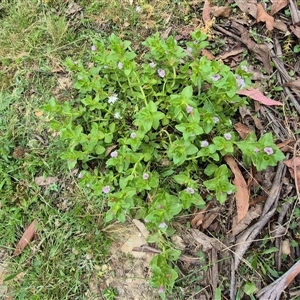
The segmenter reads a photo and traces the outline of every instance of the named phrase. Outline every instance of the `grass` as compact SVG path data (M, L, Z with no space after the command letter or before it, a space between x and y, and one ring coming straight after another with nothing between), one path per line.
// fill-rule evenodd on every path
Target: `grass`
M89 280L106 260L110 242L113 237L109 232L101 216L102 202L91 195L85 195L76 185L76 174L71 174L64 163L57 156L57 149L61 147L54 133L50 131L46 117L41 113L41 106L53 96L64 102L75 97L70 76L65 72L64 61L67 57L88 61L87 49L91 46L93 37L114 32L132 39L134 45L138 48L139 41L162 26L167 26L166 18L169 13L176 12L180 8L179 13L173 14L175 23L180 23L180 12L189 8L185 1L182 5L171 1L153 1L152 5L141 2L142 13L138 14L135 7L123 1L77 1L78 7L70 6L67 1L3 0L0 7L1 28L0 53L0 180L1 199L0 204L0 235L1 245L10 254L26 228L35 218L38 222L37 235L34 242L27 247L20 256L9 259L9 275L6 282L9 288L12 299L93 299L89 287ZM59 181L48 186L38 186L34 180L36 176L57 177ZM112 290L105 290L102 295L108 299L114 299L116 292Z
M110 243L114 236L102 218L103 206L102 199L85 193L77 185L76 173L71 173L57 155L59 149L63 146L54 133L49 128L48 120L41 110L42 105L52 97L65 101L76 98L76 93L72 88L72 80L65 70L64 62L67 57L89 61L88 51L91 47L93 38L99 36L107 36L112 32L132 41L134 50L138 50L141 41L154 32L159 31L163 33L171 25L171 31L192 27L199 14L187 1L170 1L164 0L140 1L135 5L130 5L130 1L83 0L77 1L78 6L70 6L71 2L60 0L3 0L0 5L0 149L0 234L1 245L10 255L26 228L35 218L38 222L38 229L35 241L26 248L20 256L9 259L9 275L6 281L13 299L94 299L100 295L92 295L89 285L90 278L94 276L100 280L99 269L106 262ZM198 291L189 291L190 281L200 281L199 275L192 273L179 280L178 284L192 294ZM40 186L34 183L37 176L57 177L59 181L47 186ZM104 299L114 299L116 295L115 289L108 289L102 292ZM224 45L218 40L212 47L212 52L216 51ZM252 252L249 257L253 264L258 259ZM272 265L272 259L265 253L267 264ZM142 12L138 13L135 6L141 6ZM265 268L262 262L258 267ZM184 299L179 296L173 299Z

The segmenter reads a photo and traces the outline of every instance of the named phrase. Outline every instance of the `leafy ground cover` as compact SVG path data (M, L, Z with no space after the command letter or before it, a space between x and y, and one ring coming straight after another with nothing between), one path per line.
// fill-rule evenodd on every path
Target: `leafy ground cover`
M156 1L134 3L130 1L23 1L3 1L0 6L1 29L0 54L1 101L0 106L1 145L0 170L1 257L2 268L0 278L4 296L8 299L205 299L272 299L298 299L297 280L281 295L299 271L297 264L299 231L297 135L299 110L297 101L299 87L297 61L298 14L296 2L274 1L272 6L242 1L214 2Z

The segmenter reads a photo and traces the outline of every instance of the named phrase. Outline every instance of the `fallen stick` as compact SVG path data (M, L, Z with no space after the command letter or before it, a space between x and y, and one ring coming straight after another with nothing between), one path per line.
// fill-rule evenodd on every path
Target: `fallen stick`
M265 287L258 292L257 292L256 296L257 296L259 300L279 300L281 294L284 290L300 272L300 260L296 263L284 274L271 284Z

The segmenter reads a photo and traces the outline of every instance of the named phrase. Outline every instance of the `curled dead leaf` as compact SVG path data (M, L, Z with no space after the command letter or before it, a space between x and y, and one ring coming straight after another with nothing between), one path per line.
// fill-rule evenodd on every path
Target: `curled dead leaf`
M261 3L257 4L257 16L256 18L257 22L265 22L268 30L271 31L274 29L274 17L270 16L264 9L262 5L263 4L259 4Z
M29 243L31 241L32 241L36 232L36 226L37 222L38 221L34 220L25 231L23 235L19 241L14 251L13 256L16 256L22 253L22 252Z

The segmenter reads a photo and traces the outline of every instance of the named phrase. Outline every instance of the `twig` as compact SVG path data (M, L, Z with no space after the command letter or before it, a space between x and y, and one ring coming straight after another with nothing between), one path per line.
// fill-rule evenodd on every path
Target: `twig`
M134 251L139 252L143 252L159 254L161 253L161 251L155 248L145 245L140 247L135 247L131 250ZM179 260L183 261L184 262L191 263L195 263L193 264L199 263L199 258L194 257L185 255L180 255Z
M287 272L271 284L265 287L259 291L256 295L261 300L279 300L281 294L284 290L299 273L300 271L300 260L292 266Z
M238 244L235 249L234 256L234 261L232 273L237 270L241 260L243 256L255 238L261 231L266 224L276 211L278 200L280 194L283 174L284 175L285 166L282 162L279 163L273 185L268 198L264 207L261 215L259 221L249 228L239 236L238 241L237 239ZM235 276L231 276L231 288L235 287ZM231 299L235 299L235 290L231 290Z

